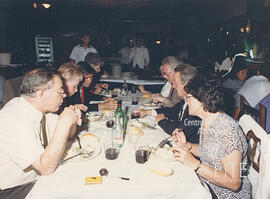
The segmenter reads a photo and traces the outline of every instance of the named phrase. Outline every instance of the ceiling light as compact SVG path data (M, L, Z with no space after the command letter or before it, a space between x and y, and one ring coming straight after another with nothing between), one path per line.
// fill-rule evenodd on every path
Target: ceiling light
M51 7L51 4L47 3L42 3L42 6L47 9Z

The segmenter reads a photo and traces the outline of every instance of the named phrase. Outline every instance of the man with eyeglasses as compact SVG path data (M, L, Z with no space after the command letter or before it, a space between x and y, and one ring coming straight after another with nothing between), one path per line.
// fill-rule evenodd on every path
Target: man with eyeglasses
M197 75L197 69L194 67L187 64L181 63L174 70L174 79L173 86L176 90L178 95L182 100L172 107L165 107L153 110L136 110L132 112L139 113L141 118L147 116L145 115L150 115L155 116L155 119L158 124L167 134L172 135L173 131L177 128L182 129L185 134L188 141L194 143L199 143L199 137L198 130L200 126L200 121L201 121L198 117L189 115L188 107L186 102L184 101L188 99L187 94L184 89L184 86L193 78Z
M176 57L172 56L167 56L169 57L165 57L162 61L163 71L162 69L163 75L163 77L168 80L168 82L172 85L174 81L174 70L177 65L181 63ZM163 105L163 107L172 107L178 103L181 99L178 95L176 89L172 87L171 86L170 91L167 97L164 97L161 93L153 94L153 99L154 103L156 103L161 102Z
M49 175L53 173L57 167L65 149L68 138L73 137L77 125L81 123L81 113L74 106L66 107L59 116L54 114L60 107L66 94L64 93L62 81L58 73L44 68L40 68L27 73L23 79L20 88L21 96L12 99L1 109L0 114L0 198L25 198L40 175Z

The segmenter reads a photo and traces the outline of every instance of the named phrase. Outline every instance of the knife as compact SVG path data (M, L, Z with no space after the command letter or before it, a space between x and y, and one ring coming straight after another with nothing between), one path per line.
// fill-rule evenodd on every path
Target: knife
M67 161L68 160L72 159L84 153L82 152L81 152L77 154L65 159L61 161L60 160L60 164L61 164Z
M79 145L79 148L82 149L79 136L77 134L76 139Z
M171 148L172 144L169 142L172 142L168 139L170 139L174 136L171 136L161 141L157 146L157 148L161 148L165 145L168 144Z

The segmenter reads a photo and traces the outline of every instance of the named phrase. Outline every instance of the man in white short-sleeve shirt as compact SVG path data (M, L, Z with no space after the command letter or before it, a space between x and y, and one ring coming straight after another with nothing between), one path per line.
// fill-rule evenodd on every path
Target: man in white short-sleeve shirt
M253 76L247 80L239 91L238 94L244 96L248 103L253 107L254 107L266 96L270 93L270 71L269 66L265 63L262 67L261 65L260 75L257 75Z
M14 98L3 107L0 112L0 198L24 198L29 191L25 192L28 185L37 179L39 175L50 175L55 171L62 156L68 138L73 136L76 124L79 124L81 115L79 110L72 106L66 108L59 116L51 113L57 111L62 103L65 96L61 78L57 73L46 69L36 69L26 74L21 85L21 97ZM42 129L43 116L45 116L46 131ZM43 130L46 134L46 137L43 136Z
M72 51L70 55L70 60L77 64L79 62L84 61L84 60L86 56L89 52L96 53L98 53L96 49L92 46L90 44L90 34L88 33L84 33L81 35L81 39L82 43L75 46Z

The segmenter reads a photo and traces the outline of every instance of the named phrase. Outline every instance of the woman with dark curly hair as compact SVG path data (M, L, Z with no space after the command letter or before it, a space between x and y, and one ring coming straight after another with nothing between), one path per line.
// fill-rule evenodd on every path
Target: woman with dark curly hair
M217 198L250 198L250 184L248 178L244 175L245 167L247 163L247 151L248 145L244 134L235 120L223 112L223 96L221 82L219 79L214 76L209 76L205 77L197 77L190 81L184 88L187 93L185 99L189 107L189 114L197 116L201 118L202 122L200 130L200 140L199 144L194 144L187 142L184 133L176 129L173 134L177 147L173 148L174 154L177 160L192 168L200 177L205 183L209 184L210 189L214 192L211 193ZM196 159L194 156L200 157L200 160Z

